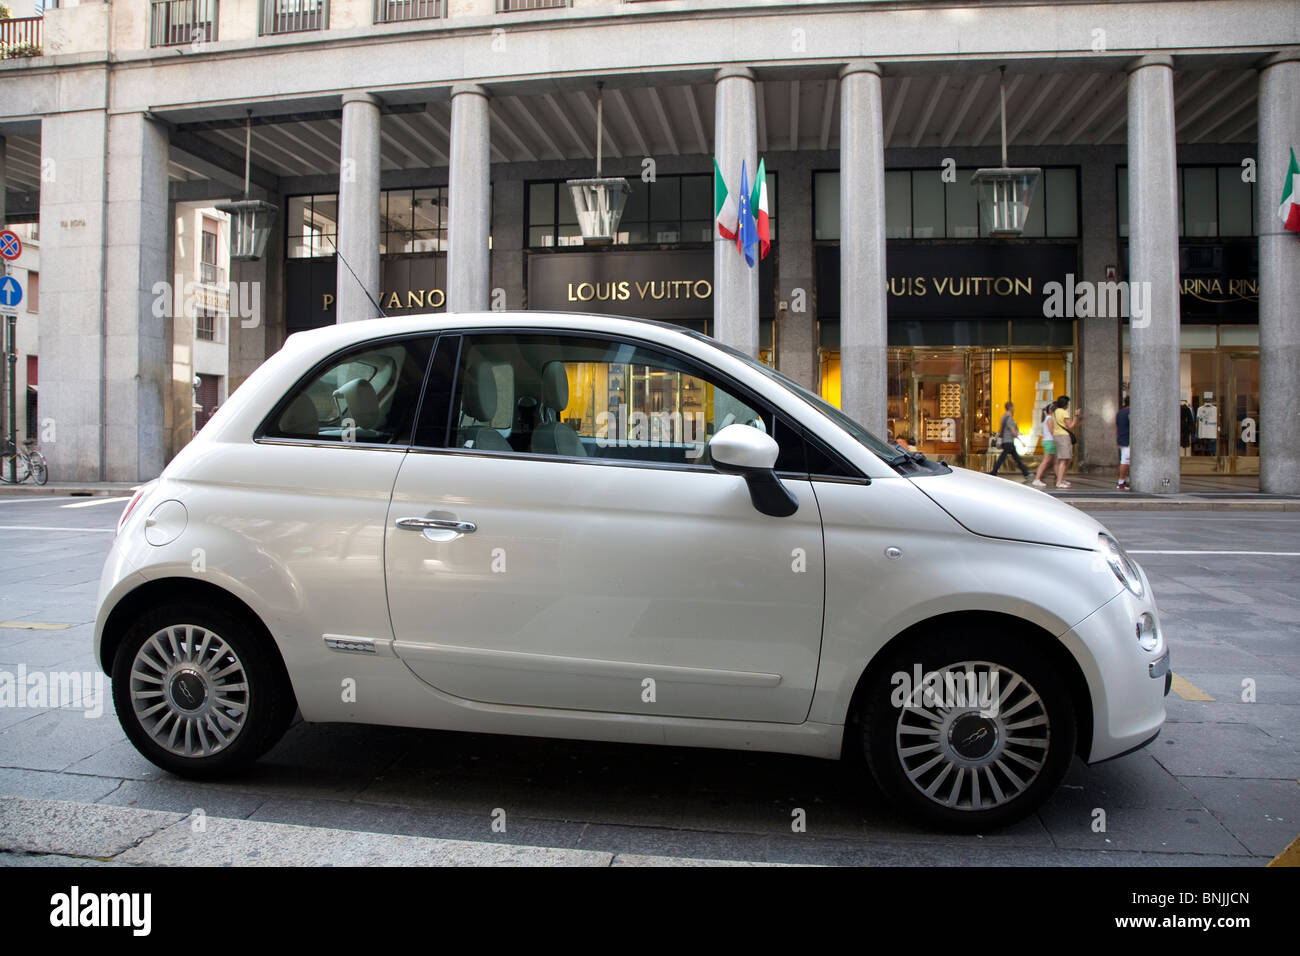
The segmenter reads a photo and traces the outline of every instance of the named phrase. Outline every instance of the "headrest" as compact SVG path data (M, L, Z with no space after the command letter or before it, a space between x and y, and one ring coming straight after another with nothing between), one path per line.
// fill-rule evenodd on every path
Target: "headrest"
M482 422L490 422L495 416L498 400L498 395L495 374L491 365L485 361L477 363L469 368L463 393L465 407L474 420Z
M319 434L319 421L315 405L306 392L298 395L287 409L281 415L279 421L279 430L281 434L301 436L306 435L315 436Z
M541 377L542 395L542 405L552 409L558 413L568 406L568 380L567 373L562 362L558 361L551 361L544 366Z
M343 402L342 410L344 417L352 419L357 428L374 429L380 425L380 416L377 395L369 380L358 378L343 385L333 393L334 398Z

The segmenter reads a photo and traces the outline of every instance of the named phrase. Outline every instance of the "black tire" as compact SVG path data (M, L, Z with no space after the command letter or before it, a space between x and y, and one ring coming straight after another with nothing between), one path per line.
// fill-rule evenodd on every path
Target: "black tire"
M257 760L282 737L297 710L293 694L269 635L260 624L246 615L205 604L175 603L148 610L129 628L116 652L112 669L113 696L118 718L129 739L141 754L164 770L187 778L210 779L235 772Z
M37 485L45 485L48 480L48 467L43 456L33 456L30 461L32 478Z
M1032 639L982 632L966 634L924 634L905 640L864 688L861 742L868 767L884 794L912 816L933 827L956 832L983 832L1010 825L1031 813L1054 792L1070 764L1075 748L1076 720L1071 696L1044 653L1033 648ZM935 696L925 694L926 675L937 675ZM918 669L922 684L920 696L908 696L915 688Z

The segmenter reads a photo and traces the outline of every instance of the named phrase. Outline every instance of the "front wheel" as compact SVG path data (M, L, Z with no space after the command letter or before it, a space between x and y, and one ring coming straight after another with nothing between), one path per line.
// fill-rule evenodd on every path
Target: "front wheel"
M1001 635L928 635L914 639L894 653L866 690L862 743L870 770L883 791L915 817L948 831L977 832L1009 825L1034 811L1057 787L1070 763L1075 747L1076 722L1070 694L1044 655L1025 642Z
M114 705L127 737L147 759L164 769L182 776L209 779L242 768L262 755L282 737L296 709L292 692L280 668L268 635L256 623L217 607L174 603L143 613L129 630L115 653L112 676Z

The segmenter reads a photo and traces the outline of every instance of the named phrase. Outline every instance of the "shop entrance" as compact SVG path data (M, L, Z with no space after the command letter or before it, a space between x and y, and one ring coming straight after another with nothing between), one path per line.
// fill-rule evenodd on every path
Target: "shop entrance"
M1040 448L1036 426L1043 408L1059 394L1069 394L1073 384L1073 352L1058 350L1018 350L957 347L942 349L890 348L889 354L888 426L893 434L932 459L975 470L990 470L1001 450L990 441L1000 425L1006 401L1012 402L1021 436L1017 441L1017 450L1026 463L1037 458Z
M1189 474L1259 474L1259 354L1223 350L1198 352L1184 351L1182 355L1182 401L1180 414L1181 472Z

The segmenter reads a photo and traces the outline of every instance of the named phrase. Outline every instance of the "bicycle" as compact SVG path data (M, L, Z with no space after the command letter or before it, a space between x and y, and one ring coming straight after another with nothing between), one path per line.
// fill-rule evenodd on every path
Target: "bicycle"
M48 480L48 466L42 453L36 448L34 439L27 439L22 442L25 450L18 450L12 438L5 438L0 454L0 483L22 483L30 476L37 485L44 485Z

